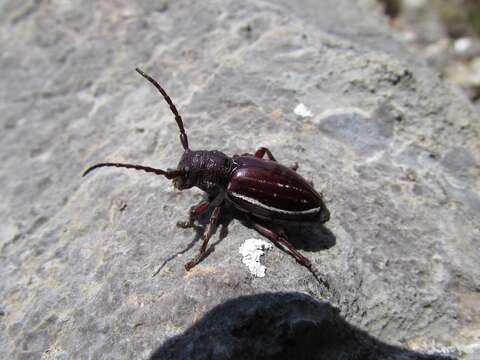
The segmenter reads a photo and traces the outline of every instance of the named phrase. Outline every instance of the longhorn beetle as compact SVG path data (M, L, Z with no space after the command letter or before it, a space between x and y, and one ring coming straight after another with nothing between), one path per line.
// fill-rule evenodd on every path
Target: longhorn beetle
M267 224L278 220L290 222L312 222L317 221L324 223L329 220L330 214L319 193L304 179L292 169L278 163L268 148L262 147L253 154L234 155L232 158L217 150L191 150L181 117L175 105L162 87L150 76L136 67L137 72L154 85L166 101L175 117L180 133L180 139L184 152L176 169L172 170L163 170L146 166L123 163L99 163L90 167L84 172L83 176L100 167L116 167L140 170L164 176L173 181L174 187L181 191L195 186L208 193L208 199L190 210L188 221L178 222L177 226L184 228L195 227L194 222L211 207L214 207L206 230L203 236L203 242L198 255L184 265L187 271L194 267L208 255L207 246L221 215L222 207L229 204L244 213L248 221L255 230L289 253L302 265L309 269L320 282L329 287L327 280L323 279L310 261L292 246L284 235L271 229ZM268 159L262 159L266 153Z

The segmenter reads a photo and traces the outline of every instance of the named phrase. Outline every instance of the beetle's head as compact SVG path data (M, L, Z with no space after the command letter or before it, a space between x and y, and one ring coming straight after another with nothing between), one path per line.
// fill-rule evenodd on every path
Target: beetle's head
M177 167L177 170L183 174L173 179L174 187L179 190L185 190L197 185L199 176L201 175L204 163L202 155L202 151L194 151L186 150L183 154Z
M183 190L188 189L194 186L194 184L190 175L190 170L191 158L190 151L185 151L183 154L177 167L177 170L183 173L179 176L173 178L173 184L175 188L179 190Z

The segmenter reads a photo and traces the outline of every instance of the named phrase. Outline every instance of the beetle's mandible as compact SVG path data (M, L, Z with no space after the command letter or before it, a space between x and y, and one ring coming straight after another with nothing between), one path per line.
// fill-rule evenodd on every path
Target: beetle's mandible
M203 236L203 242L199 254L184 265L187 271L204 259L208 254L207 245L218 223L224 205L229 204L243 213L254 229L288 252L301 264L309 269L328 288L328 282L321 278L311 262L289 243L285 236L272 230L268 224L273 221L312 222L318 221L324 223L329 220L330 214L320 194L303 178L293 169L278 163L268 148L261 147L253 154L234 155L232 158L217 150L190 150L187 135L184 128L183 121L176 107L164 89L149 75L138 68L135 70L156 87L166 101L175 117L180 133L180 139L184 152L176 169L167 170L125 163L99 163L90 167L84 172L83 176L100 167L117 167L141 170L163 176L173 181L175 188L183 190L196 186L208 194L208 199L190 210L189 221L176 223L183 228L193 227L195 220L213 206L213 210L207 228ZM263 159L266 154L269 159Z

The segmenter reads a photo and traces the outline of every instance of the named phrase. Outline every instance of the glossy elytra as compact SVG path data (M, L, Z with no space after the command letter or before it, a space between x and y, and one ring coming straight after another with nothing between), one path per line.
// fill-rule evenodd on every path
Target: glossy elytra
M325 222L329 220L330 214L319 193L293 169L278 163L268 148L261 147L253 154L235 155L231 157L217 150L191 150L181 117L171 99L157 81L138 68L135 70L154 85L166 101L175 117L180 133L180 139L184 152L176 169L166 170L139 165L120 163L99 163L90 167L84 172L83 176L100 167L120 167L141 170L163 176L173 181L175 187L181 191L196 186L208 194L208 199L190 210L188 221L178 223L177 225L184 228L193 227L196 220L212 206L213 210L206 230L203 236L203 243L197 256L185 264L185 269L189 270L205 258L208 253L207 245L216 228L224 206L230 205L243 212L254 229L288 252L301 264L306 267L328 288L328 282L322 278L309 260L290 244L285 236L272 230L269 224L277 220L299 222ZM266 154L269 159L263 159Z

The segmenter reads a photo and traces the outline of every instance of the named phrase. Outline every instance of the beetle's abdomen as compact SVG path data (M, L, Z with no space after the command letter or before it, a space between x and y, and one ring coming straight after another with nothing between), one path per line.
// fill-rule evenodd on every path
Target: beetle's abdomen
M328 212L320 196L309 183L294 171L274 161L260 159L250 156L240 156L233 159L238 166L233 173L227 190L230 200L236 204L240 209L261 217L273 219L305 221L312 220L323 217L324 221L328 220Z

